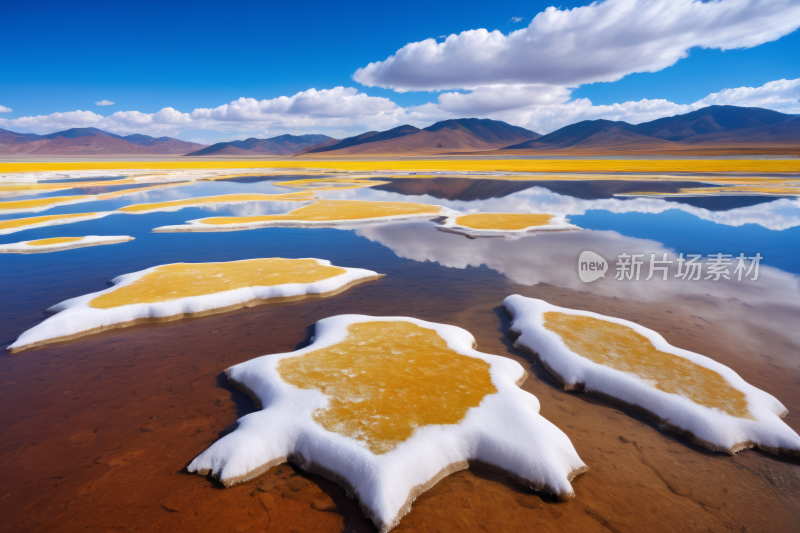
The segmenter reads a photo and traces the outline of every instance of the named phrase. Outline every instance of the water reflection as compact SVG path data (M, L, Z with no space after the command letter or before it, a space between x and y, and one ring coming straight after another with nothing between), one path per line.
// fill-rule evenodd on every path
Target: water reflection
M461 269L484 265L504 275L513 283L524 285L545 284L607 297L648 302L662 302L685 307L689 314L697 313L691 308L703 305L703 318L721 323L733 323L749 327L767 329L785 337L800 347L800 334L795 327L800 317L800 277L770 266L761 266L758 280L707 280L689 281L673 277L677 270L677 264L673 262L668 280L664 282L658 273L647 282L648 262L643 266L640 281L620 281L615 279L615 260L620 253L646 253L646 262L652 252L660 259L665 252L668 260L676 260L676 254L656 240L629 237L614 231L599 231L589 230L571 233L541 234L514 240L498 238L474 240L438 231L434 224L423 222L400 223L359 228L357 234L388 247L400 257L422 262L431 261L446 267ZM606 277L591 283L583 283L577 275L577 260L581 252L588 249L596 251L609 260L610 266Z
M470 200L452 200L425 194L411 198L400 193L382 190L377 188L334 191L322 191L322 196L333 199L360 199L382 201L413 201L443 205L464 213L481 212L507 212L522 213L543 212L567 215L582 215L590 211L599 210L617 214L628 213L644 213L657 214L672 210L679 210L701 219L724 225L737 227L747 224L756 224L768 229L778 231L800 226L800 198L773 199L764 197L767 202L724 210L710 209L658 198L645 198L641 197L586 199L555 193L543 187L536 186L501 197Z

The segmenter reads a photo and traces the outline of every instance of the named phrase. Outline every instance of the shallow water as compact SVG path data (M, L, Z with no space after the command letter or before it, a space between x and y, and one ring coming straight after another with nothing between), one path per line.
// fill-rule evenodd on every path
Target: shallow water
M41 311L66 299L104 289L113 277L164 263L226 261L259 257L318 257L341 266L367 268L388 276L328 299L258 307L204 318L121 329L0 359L0 461L6 474L0 484L0 531L135 528L229 529L328 530L370 530L359 511L334 485L310 477L333 498L343 518L307 509L310 503L256 491L253 483L222 491L206 479L179 473L181 468L240 416L254 409L246 397L231 390L219 376L226 367L259 355L292 350L305 341L315 320L342 313L409 316L461 326L475 335L480 350L518 359L532 374L523 387L540 397L543 415L567 433L591 471L575 480L576 500L561 504L475 469L448 477L418 499L399 529L530 529L640 530L658 522L664 530L722 528L724 523L755 530L790 531L800 516L800 467L754 450L730 457L705 451L630 412L581 394L562 392L504 338L509 323L499 306L505 296L517 292L556 304L631 319L662 333L672 344L704 354L732 367L748 381L779 398L789 410L788 425L800 431L800 333L796 328L800 315L800 200L758 197L690 198L619 197L614 193L670 192L669 187L638 182L531 182L438 178L433 180L397 179L378 187L319 192L326 198L436 203L464 212L548 212L564 214L585 231L530 235L518 239L466 237L441 231L434 221L420 220L337 229L270 228L222 233L151 233L152 228L210 216L282 213L302 204L265 202L137 215L113 215L97 220L0 235L0 244L59 236L130 235L137 239L128 243L33 255L0 254L0 347L45 318ZM615 260L620 253L665 254L762 254L759 280L683 280L674 278L675 263L668 281L648 277L645 263L640 281L615 281ZM256 178L196 183L112 200L69 205L35 214L3 215L0 219L115 209L130 204L234 193L284 193L293 191ZM578 255L592 249L612 263L606 277L587 284L578 278Z

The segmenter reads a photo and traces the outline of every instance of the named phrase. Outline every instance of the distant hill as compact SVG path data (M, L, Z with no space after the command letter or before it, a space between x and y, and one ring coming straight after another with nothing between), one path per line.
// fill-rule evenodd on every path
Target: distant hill
M520 153L564 150L577 153L704 153L800 153L800 125L796 116L765 109L730 106L710 106L690 113L668 117L635 125L623 121L589 120L572 124L533 140L504 147L500 152L513 152Z
M46 135L23 134L0 129L0 154L41 155L95 155L126 154L179 155L205 146L168 137L154 138L146 135L136 134L122 137L96 128L74 128Z
M317 153L343 149L353 146L397 138L416 133L421 131L420 129L410 125L403 125L383 132L375 131L371 131L357 136L346 138L342 140L324 147L312 148L303 153Z
M352 155L367 156L377 155L381 156L482 151L495 150L510 144L522 142L539 137L538 133L500 121L470 118L441 121L421 130L407 125L383 132L370 132L356 137L352 137L320 150L309 151L301 155L308 156L319 154L326 156Z
M693 136L721 132L727 132L768 125L772 125L788 119L793 116L771 110L759 108L748 108L733 106L710 106L686 114L667 117L636 125L634 131L643 135L674 141L680 141Z
M293 155L304 150L337 140L326 135L318 134L311 134L296 136L287 134L267 139L250 138L242 141L235 141L218 143L187 154L187 156L224 155Z

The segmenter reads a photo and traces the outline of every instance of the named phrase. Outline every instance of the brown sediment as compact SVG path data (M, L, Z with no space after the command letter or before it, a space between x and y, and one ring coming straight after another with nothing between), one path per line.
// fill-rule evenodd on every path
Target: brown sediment
M420 496L449 475L476 466L490 470L513 481L523 487L557 496L560 501L568 501L575 497L574 493L560 493L553 487L524 478L514 473L487 462L473 459L451 463L437 473L425 482L414 486L393 521L388 523L382 521L372 510L365 506L359 492L346 477L306 458L301 454L293 454L288 456L272 460L243 475L220 480L218 475L213 476L227 488L247 482L260 476L275 466L288 462L293 463L306 472L322 476L340 486L346 492L348 497L357 500L365 517L374 523L381 533L386 533L398 526L402 518L410 512L414 501ZM230 372L225 370L230 385L248 395L258 410L263 409L262 403L256 394L244 384L232 378ZM584 466L573 470L567 476L568 481L572 481L577 476L588 471L588 467ZM212 474L209 469L202 469L195 472L202 476ZM517 385L521 385L528 377L528 373L524 372L523 376L518 380Z
M692 316L713 316L711 305L693 300L690 310L668 302L648 303L615 299L549 286L517 287L480 270L452 270L441 276L423 264L335 298L242 309L196 321L132 326L129 330L110 331L70 344L42 348L29 357L1 357L0 412L0 501L1 531L101 531L120 530L217 532L274 530L312 533L345 530L360 533L375 531L353 500L329 480L297 471L293 476L319 487L335 501L337 512L315 511L313 495L297 491L304 499L283 498L281 491L292 493L283 479L271 492L259 491L260 481L274 481L279 466L256 479L222 490L208 478L180 473L185 464L214 442L222 430L253 409L252 402L219 378L223 369L264 354L291 352L307 339L307 326L336 314L406 315L468 329L485 352L505 355L521 363L532 375L521 387L541 400L541 414L567 434L590 471L572 482L577 497L564 503L475 465L447 476L419 496L394 532L531 531L635 531L698 532L738 530L794 533L800 520L800 465L757 452L732 456L709 452L670 432L665 432L637 412L585 395L567 394L557 387L528 356L510 348L504 337L508 324L499 304L506 295L516 293L549 301L558 306L581 309L634 321L659 332L671 345L707 355L733 369L746 380L778 397L790 410L785 422L800 430L800 367L787 356L798 349L768 330L743 331L740 324L706 323Z
M313 293L264 299L255 299L224 307L196 312L177 314L165 317L147 317L90 329L70 335L62 336L12 348L6 348L12 354L51 344L63 343L87 336L110 330L129 327L142 324L168 322L188 318L197 318L215 314L224 313L242 308L270 304L282 303L305 299L315 299L331 297L341 293L361 283L379 279L385 275L379 275L363 278L350 282L337 289L323 293Z

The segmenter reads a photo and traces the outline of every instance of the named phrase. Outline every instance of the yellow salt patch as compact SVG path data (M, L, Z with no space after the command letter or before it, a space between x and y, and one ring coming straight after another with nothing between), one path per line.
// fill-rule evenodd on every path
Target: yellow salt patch
M275 185L290 188L304 188L319 190L329 190L367 187L389 183L385 181L371 181L361 178L317 178L313 179L294 180L281 182L276 182Z
M330 398L328 405L314 413L314 420L327 430L355 439L377 455L388 452L412 436L417 428L432 425L456 424L462 421L470 409L479 405L485 396L498 392L491 380L490 365L483 360L461 354L448 347L444 339L434 330L404 321L374 321L350 324L346 339L330 347L281 360L277 369L283 380L302 389L317 389Z
M308 200L314 198L313 193L298 192L293 193L273 195L261 194L235 194L207 197L194 198L156 203L144 204L139 204L123 207L117 210L123 212L137 212L172 208L176 207L207 204L238 202L271 201L297 201Z
M638 377L648 382L653 387L664 392L681 396L706 407L720 410L734 417L751 418L745 394L732 386L718 373L684 358L656 349L650 340L629 327L592 317L548 311L544 315L544 327L558 334L571 351L594 362Z
M27 244L31 246L43 246L56 244L60 244L79 241L83 239L83 237L58 237L56 238L52 238L30 241Z
M509 213L505 214L493 213L477 213L456 217L455 222L460 226L481 230L521 230L530 227L548 225L554 217L552 214L517 214Z
M17 228L44 223L56 220L92 216L98 213L78 213L76 214L50 215L45 216L21 218L10 220L0 221L0 230Z
M104 294L92 300L89 304L92 308L107 309L131 304L164 302L189 297L211 294L248 287L281 285L292 283L308 284L324 280L346 273L344 269L338 267L319 265L314 259L296 259L268 258L232 262L210 263L180 263L161 266L130 284Z
M0 211L7 210L32 209L49 206L56 204L93 198L92 196L82 195L74 196L53 197L37 199L4 202L0 202Z
M365 219L393 216L407 216L427 214L435 215L441 211L440 207L431 205L401 202L379 202L348 200L320 200L310 205L301 207L285 214L242 217L215 217L202 219L200 223L212 225L243 224L271 221L321 221L341 221Z

